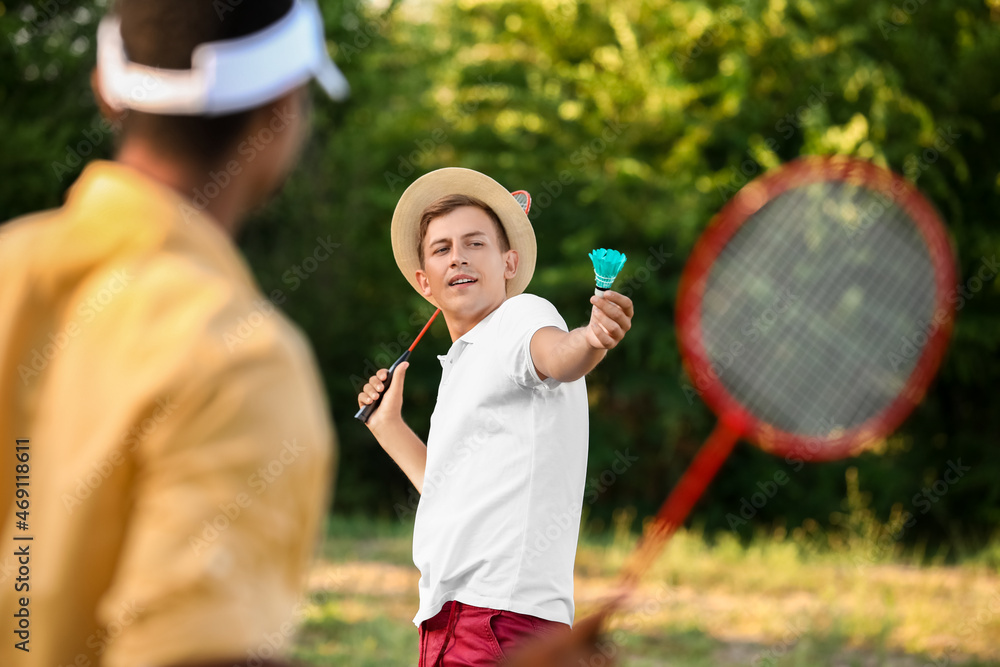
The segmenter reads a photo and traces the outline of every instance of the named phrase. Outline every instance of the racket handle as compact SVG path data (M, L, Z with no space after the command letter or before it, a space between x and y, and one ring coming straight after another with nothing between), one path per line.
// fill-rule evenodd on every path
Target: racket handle
M366 424L371 416L380 404L382 399L389 388L393 377L394 372L399 365L408 360L411 350L406 350L391 366L388 370L387 378L383 382L383 389L378 398L370 404L364 406L357 411L354 418Z

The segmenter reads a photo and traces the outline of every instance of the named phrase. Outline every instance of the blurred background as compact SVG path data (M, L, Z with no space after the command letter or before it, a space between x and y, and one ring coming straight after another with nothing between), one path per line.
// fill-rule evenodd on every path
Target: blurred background
M249 222L238 241L263 289L311 338L323 372L341 446L330 531L298 655L321 664L404 664L415 661L415 580L406 565L416 492L353 414L363 379L404 350L433 310L398 274L389 245L389 223L397 198L416 177L442 166L463 166L486 172L511 190L528 189L540 255L530 291L554 302L571 327L586 323L592 290L591 247L614 247L630 257L615 286L633 299L637 316L626 340L589 378L591 444L579 572L583 599L608 577L697 451L715 422L681 368L673 325L678 276L694 243L711 218L742 185L768 169L806 153L860 156L905 175L933 202L946 222L959 264L956 325L946 359L922 406L877 450L843 462L800 466L741 444L730 457L652 579L670 593L621 636L636 664L808 664L832 664L820 656L858 654L863 665L902 653L952 660L1000 660L1000 354L1000 296L997 279L1000 225L1000 0L746 0L731 2L649 0L505 2L494 0L369 2L322 1L331 53L352 84L352 98L341 106L316 96L313 138L283 194ZM0 220L57 205L86 162L113 154L114 136L100 120L88 84L103 1L0 2ZM414 354L407 377L405 416L418 434L426 434L449 335L438 322ZM687 609L682 591L703 602L717 592L723 603ZM833 613L830 605L853 590L858 602ZM324 262L313 253L332 244L336 248ZM817 603L795 606L795 590Z

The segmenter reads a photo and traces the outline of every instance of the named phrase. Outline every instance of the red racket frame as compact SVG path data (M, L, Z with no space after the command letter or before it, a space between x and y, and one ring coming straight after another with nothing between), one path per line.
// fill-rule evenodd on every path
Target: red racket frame
M832 460L855 454L892 432L922 399L941 362L951 330L954 312L949 298L956 286L956 270L946 230L932 206L912 185L897 174L862 160L843 156L810 156L793 161L749 183L715 216L697 242L681 276L677 306L676 324L683 363L693 381L703 372L715 379L702 389L702 398L717 415L720 421L677 484L621 571L622 591L605 609L618 607L654 561L665 543L683 522L741 436L774 454L810 461ZM927 246L935 272L935 305L933 321L943 318L923 348L921 355L900 395L881 413L834 438L820 439L786 432L756 418L727 391L714 373L702 340L701 305L710 269L726 244L746 221L765 204L791 188L829 180L840 180L882 192L907 213L917 226Z
M910 183L897 174L863 160L841 156L812 156L801 158L763 176L744 187L716 216L696 244L681 277L676 314L676 325L682 358L690 378L708 377L713 379L700 391L703 400L723 421L738 430L740 434L770 453L811 461L835 460L858 453L893 431L921 401L944 356L953 321L953 305L948 301L956 286L956 272L950 244L944 227L933 207ZM712 265L726 244L747 220L766 203L790 189L817 182L840 180L878 191L887 196L913 220L922 236L934 267L936 288L933 321L940 319L940 324L931 332L904 390L887 408L862 424L828 440L786 432L756 418L729 393L715 375L703 341L701 318L702 299ZM864 243L862 231L858 243Z

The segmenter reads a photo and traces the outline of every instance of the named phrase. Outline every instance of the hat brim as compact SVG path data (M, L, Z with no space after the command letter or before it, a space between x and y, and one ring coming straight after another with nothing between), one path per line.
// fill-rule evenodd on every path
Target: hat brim
M391 239L395 261L401 272L414 289L435 306L440 306L433 298L424 295L416 279L416 273L421 267L418 253L420 218L428 206L444 196L459 194L476 198L488 205L498 216L507 234L511 249L518 252L519 259L516 275L507 281L507 298L523 293L533 276L537 253L536 239L530 222L523 208L508 190L491 178L474 170L452 167L435 170L417 179L404 192L395 209L391 226Z

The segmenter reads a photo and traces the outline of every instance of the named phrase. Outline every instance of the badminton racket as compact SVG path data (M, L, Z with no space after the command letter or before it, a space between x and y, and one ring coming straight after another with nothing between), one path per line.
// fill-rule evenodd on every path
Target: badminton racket
M359 409L354 418L366 424L371 416L378 407L389 388L395 371L399 365L408 360L410 355L414 349L440 312L437 308L433 314L416 337L410 346L390 367L387 372L387 377L382 383L384 388L377 399L371 403Z
M828 461L858 454L888 436L921 401L944 355L954 316L951 297L957 273L945 228L931 204L905 179L871 163L841 156L800 158L749 183L724 206L697 242L682 274L675 319L681 355L692 386L718 417L718 424L646 530L622 570L620 595L610 606L620 605L655 560L670 537L683 522L736 443L741 437L773 454L803 461Z

